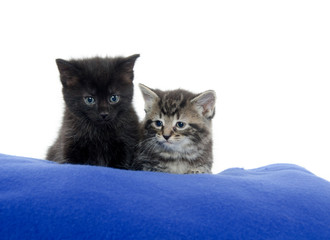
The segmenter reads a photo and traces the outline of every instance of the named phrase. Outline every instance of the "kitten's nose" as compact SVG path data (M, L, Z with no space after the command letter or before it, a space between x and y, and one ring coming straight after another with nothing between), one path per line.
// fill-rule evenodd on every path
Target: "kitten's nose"
M162 136L166 139L164 140L167 140L172 136L170 135L164 135Z
M104 119L108 116L108 113L104 112L103 112L99 114L101 115L100 116Z

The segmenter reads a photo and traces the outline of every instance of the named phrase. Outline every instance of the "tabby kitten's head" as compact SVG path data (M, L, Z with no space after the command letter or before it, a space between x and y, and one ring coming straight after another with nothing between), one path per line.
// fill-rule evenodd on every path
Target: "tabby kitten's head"
M144 124L144 141L148 141L154 143L154 151L165 152L172 152L176 154L181 154L189 156L195 156L196 145L207 143L212 141L211 130L211 120L215 113L215 101L216 99L215 92L211 90L198 94L194 94L184 90L163 91L151 89L141 84L139 84L145 101L145 110L146 114Z
M121 112L125 112L131 105L133 94L133 69L135 62L139 55L137 54L129 57L103 58L98 57L78 60L74 59L69 61L58 59L56 61L60 73L60 77L63 87L63 94L66 105L70 112L79 119L86 120L98 124L105 124L114 120Z

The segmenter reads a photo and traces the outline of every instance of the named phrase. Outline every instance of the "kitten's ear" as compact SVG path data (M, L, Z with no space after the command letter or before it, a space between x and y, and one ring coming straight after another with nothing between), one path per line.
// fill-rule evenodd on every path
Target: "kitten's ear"
M196 107L199 113L203 116L209 119L212 119L215 113L215 106L216 98L216 94L213 90L209 90L202 93L190 101L196 106Z
M131 56L130 56L123 59L120 65L121 67L129 72L130 71L132 71L135 64L136 59L141 56L139 55L141 54L136 54Z
M159 99L158 95L149 88L142 84L139 84L140 89L142 93L145 103L145 111L148 112L151 108L155 101L157 101Z
M140 54L136 54L131 56L121 59L123 60L119 63L119 67L121 71L122 71L124 75L124 79L130 81L130 82L133 81L134 78L133 69L137 58L140 57Z
M71 86L75 85L78 81L78 77L79 71L71 62L63 60L64 59L56 59L56 63L59 71L60 73L60 78L63 85L64 86Z

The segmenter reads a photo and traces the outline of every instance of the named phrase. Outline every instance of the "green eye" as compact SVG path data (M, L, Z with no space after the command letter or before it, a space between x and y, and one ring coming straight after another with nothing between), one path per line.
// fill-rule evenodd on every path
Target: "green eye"
M185 123L181 122L177 122L176 125L176 127L181 128L183 128L187 125Z
M111 104L118 103L120 98L120 97L116 95L112 95L109 99L109 100Z
M95 99L93 97L89 96L85 97L84 96L84 100L87 105L91 105L95 104Z

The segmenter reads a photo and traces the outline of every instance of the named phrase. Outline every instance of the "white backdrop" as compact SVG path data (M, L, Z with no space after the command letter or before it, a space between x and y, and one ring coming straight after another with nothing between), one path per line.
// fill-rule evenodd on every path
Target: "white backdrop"
M304 167L323 178L330 179L330 1L309 0L245 1L154 1L35 1L1 1L0 9L1 42L0 46L1 80L0 152L7 154L44 158L47 148L55 139L62 117L63 103L55 58L67 59L84 57L128 55L140 53L135 69L135 105L139 115L143 118L143 100L136 83L143 83L152 88L168 89L183 88L196 92L213 89L218 93L216 116L213 123L214 133L214 150L215 162L213 172L218 172L231 167L255 168L274 163L293 163Z

